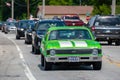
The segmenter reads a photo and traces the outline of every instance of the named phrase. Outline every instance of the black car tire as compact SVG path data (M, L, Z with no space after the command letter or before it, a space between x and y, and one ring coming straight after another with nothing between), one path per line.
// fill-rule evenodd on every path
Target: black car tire
M51 70L52 68L52 64L50 62L46 62L45 58L43 56L44 62L44 64L43 69L46 70Z
M108 42L108 45L112 45L112 41L110 39Z
M25 44L29 44L28 43L25 38Z
M29 41L25 39L25 44L30 44L30 42Z
M34 48L34 54L40 54L39 49Z
M115 45L117 46L120 45L120 41L115 41Z
M102 62L101 61L99 62L94 62L93 65L93 70L101 70L102 66Z
M20 39L19 35L16 35L16 39Z
M34 52L34 46L32 44L32 52Z
M43 68L44 64L44 57L45 56L41 55L41 65Z
M6 31L5 34L8 34Z

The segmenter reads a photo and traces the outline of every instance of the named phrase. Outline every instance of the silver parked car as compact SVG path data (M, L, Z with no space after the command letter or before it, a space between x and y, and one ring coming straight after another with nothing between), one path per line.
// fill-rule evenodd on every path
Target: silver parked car
M11 32L15 32L16 29L15 22L7 22L6 25L4 33L5 32L6 33Z

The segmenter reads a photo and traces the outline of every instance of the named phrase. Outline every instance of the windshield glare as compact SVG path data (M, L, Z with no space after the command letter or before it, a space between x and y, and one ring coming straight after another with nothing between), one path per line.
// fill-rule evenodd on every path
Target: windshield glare
M91 39L91 37L88 31L86 30L56 30L51 32L50 33L49 40L57 40L70 39Z

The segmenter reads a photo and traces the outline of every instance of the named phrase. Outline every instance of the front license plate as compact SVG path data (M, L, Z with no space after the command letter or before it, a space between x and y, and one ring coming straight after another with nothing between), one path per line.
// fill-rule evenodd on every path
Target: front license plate
M80 58L79 60L79 57L70 57L68 58L69 62L79 62Z

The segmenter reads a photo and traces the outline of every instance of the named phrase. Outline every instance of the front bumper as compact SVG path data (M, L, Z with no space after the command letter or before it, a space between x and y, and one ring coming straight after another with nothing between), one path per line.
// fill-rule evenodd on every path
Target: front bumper
M53 63L58 62L95 62L102 61L102 57L94 56L89 56L91 57L86 56L82 57L77 57L71 56L75 58L71 59L73 58L67 56L65 57L58 57L54 56L56 57L52 56L54 57L45 57L46 61L49 62L55 62Z
M120 35L106 35L103 34L99 35L95 35L97 40L106 40L104 41L109 40L115 40L120 39Z
M18 35L21 37L25 37L25 32L20 30L17 30Z

